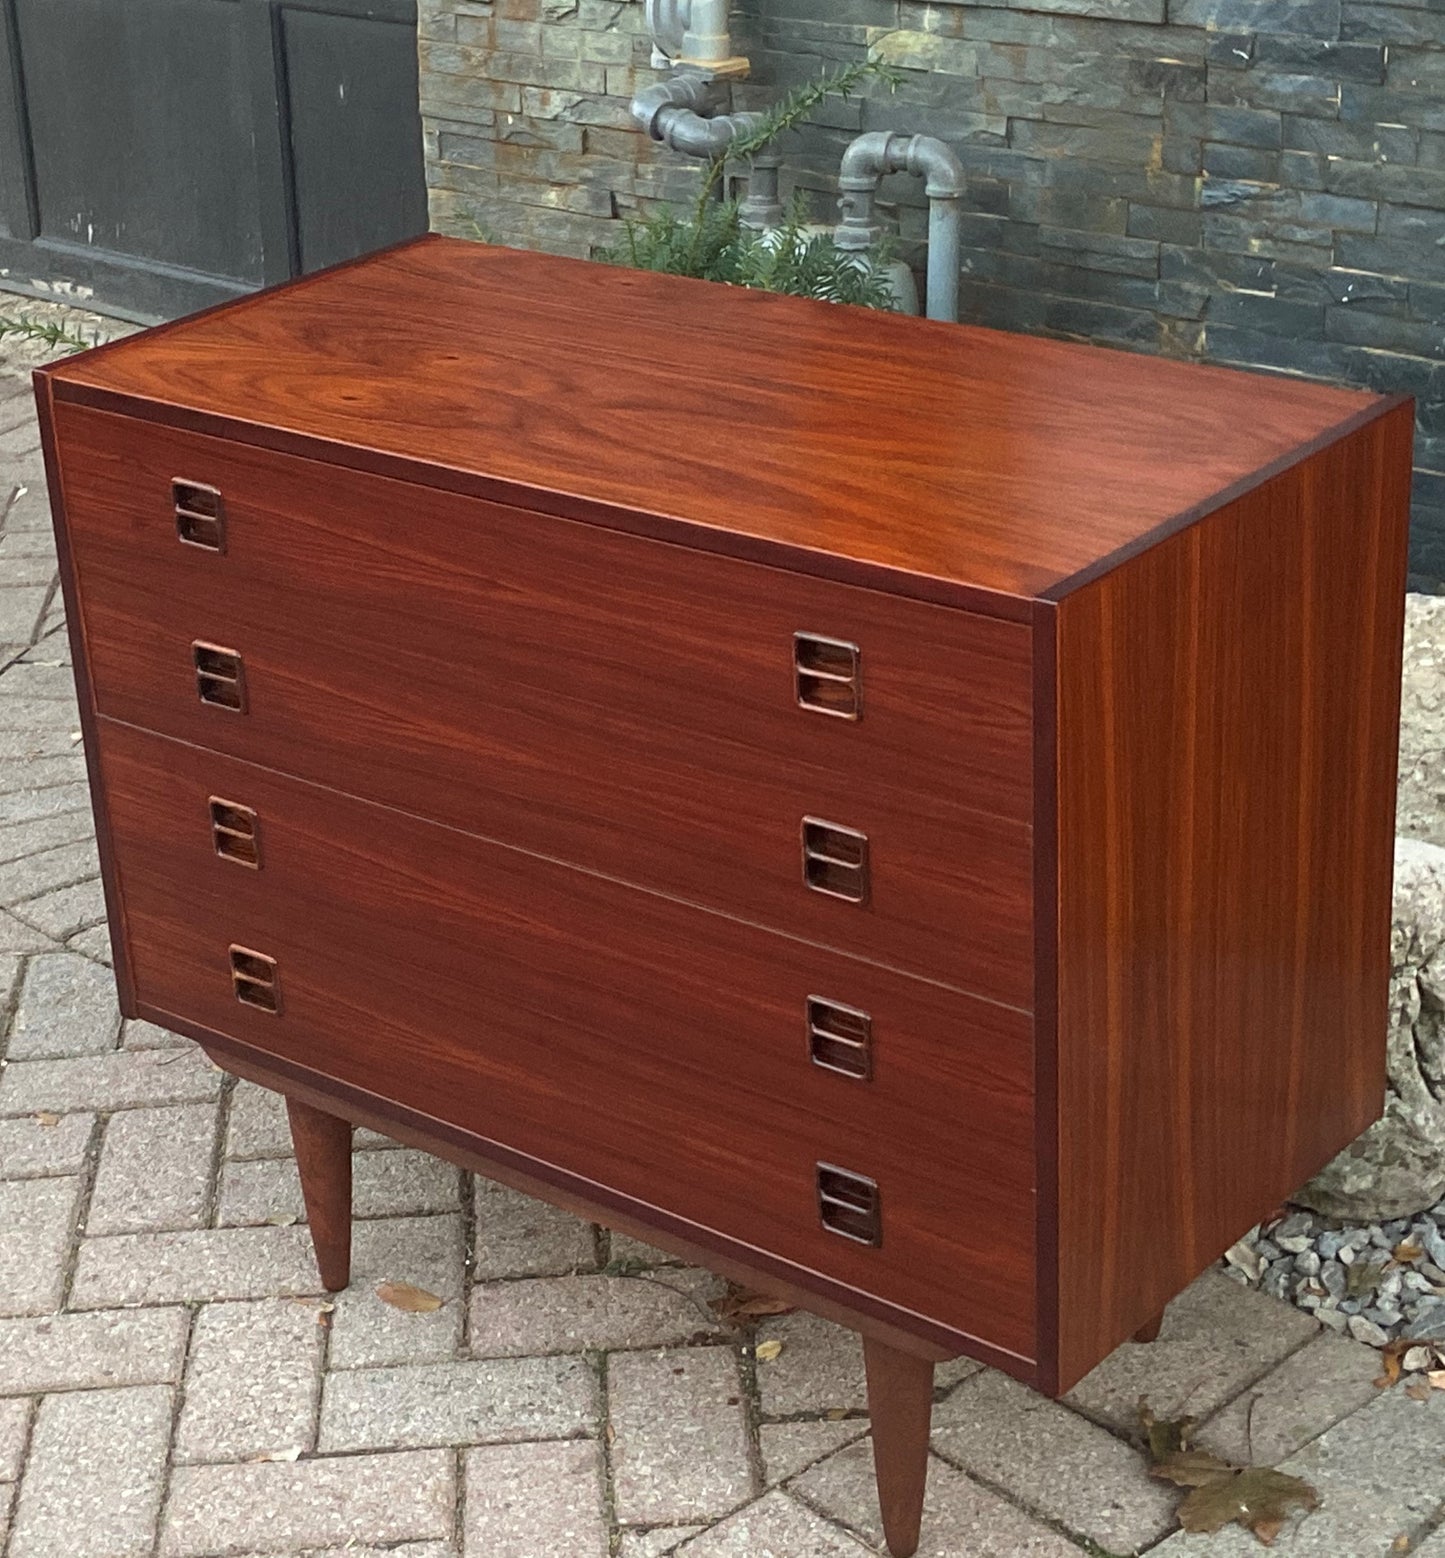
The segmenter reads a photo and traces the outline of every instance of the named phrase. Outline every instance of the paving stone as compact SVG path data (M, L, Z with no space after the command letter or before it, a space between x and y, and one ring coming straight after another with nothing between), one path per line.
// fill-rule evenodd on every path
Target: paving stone
M16 917L57 940L64 940L77 932L104 920L106 912L103 890L98 878L44 893L13 906Z
M867 1548L782 1492L774 1491L681 1546L677 1552L687 1558L872 1558Z
M476 1357L497 1357L676 1345L705 1332L719 1333L706 1299L723 1292L723 1284L709 1273L681 1268L654 1275L633 1277L582 1275L481 1284L472 1291L469 1319L470 1347Z
M0 868L0 895L8 901L11 897L30 896L39 886L48 887L79 879L99 869L94 847L76 844L56 852L63 857L53 862L43 862L37 857L33 869L22 870L17 860ZM63 755L0 760L0 793L18 792L77 782L86 779L87 769L79 747L72 743L70 753ZM77 869L72 860L77 856L85 860L87 852L91 863L88 869Z
M7 911L0 910L0 952L24 954L57 950L54 940L44 933L18 919Z
M284 1096L274 1091L243 1081L237 1084L232 1097L226 1152L227 1158L248 1159L291 1156L292 1147ZM358 1129L354 1135L354 1148L358 1150L395 1148L398 1144L383 1135L366 1129Z
M352 1284L345 1292L336 1295L328 1360L330 1368L364 1368L454 1359L461 1338L463 1258L460 1215L360 1221L353 1230ZM408 1313L384 1304L375 1294L376 1285L388 1281L412 1282L446 1300L442 1309L428 1314ZM305 1234L305 1230L280 1230Z
M11 1482L20 1477L29 1425L31 1402L20 1398L0 1399L0 1483Z
M13 1484L0 1484L0 1549L5 1544L8 1538L12 1510L14 1502L15 1488Z
M439 1213L455 1209L459 1205L458 1170L432 1155L414 1149L353 1153L353 1216L361 1218ZM223 1169L216 1220L223 1225L257 1224L289 1217L305 1221L305 1206L294 1158L228 1162Z
M759 1430L761 1450L766 1480L770 1486L790 1479L818 1461L832 1455L845 1446L867 1435L869 1426L865 1419L850 1419L841 1421L802 1421L761 1425Z
M1289 1457L1336 1422L1373 1400L1377 1393L1374 1381L1382 1372L1381 1357L1377 1350L1326 1332L1316 1337L1253 1385L1194 1434L1198 1445L1237 1465L1274 1465Z
M729 1347L706 1347L613 1355L609 1361L608 1376L616 1516L627 1524L677 1524L713 1520L739 1505L753 1491L747 1449L742 1393L735 1356Z
M0 866L0 901L9 906L19 907L26 902L95 877L100 870L96 843L87 839L19 858ZM33 763L20 766L33 771L39 766ZM83 765L75 776L83 776Z
M84 842L94 837L93 820L88 810L76 810L14 824L0 828L0 860L9 861L52 850L65 845Z
M178 1467L174 1470L158 1551L167 1558L196 1558L273 1551L279 1552L419 1540L445 1541L451 1534L456 1493L452 1454L444 1451L416 1451L287 1462Z
M320 1448L326 1452L484 1443L507 1439L554 1439L588 1432L597 1424L596 1375L589 1364L574 1358L527 1358L481 1362L447 1362L376 1369L342 1370L328 1374L321 1404Z
M318 1308L285 1300L203 1305L196 1316L186 1375L186 1388L175 1440L175 1461L246 1461L267 1453L310 1450L314 1446L320 1370L326 1334Z
M1269 1550L1281 1558L1381 1558L1404 1550L1394 1545L1400 1533L1415 1533L1436 1520L1445 1499L1445 1394L1436 1390L1425 1403L1412 1400L1402 1386L1377 1394L1373 1402L1334 1426L1280 1467L1314 1484L1322 1499L1318 1510L1291 1523ZM1252 1536L1233 1526L1211 1538L1176 1535L1155 1550L1164 1558L1256 1558L1260 1548Z
M1158 1341L1148 1344L1124 1343L1065 1397L1066 1403L1121 1432L1130 1433L1137 1427L1139 1400L1144 1397L1158 1417L1172 1417L1187 1413L1203 1420L1320 1331L1318 1324L1304 1312L1235 1283L1216 1270L1209 1271L1168 1307Z
M123 1025L121 1041L122 1048L136 1050L165 1050L186 1049L191 1047L191 1041L181 1036L142 1019L129 1019Z
M1025 1506L1114 1552L1130 1551L1157 1539L1173 1526L1175 1499L1164 1486L1148 1477L1141 1455L1110 1433L995 1371L987 1370L965 1382L934 1410L933 1445L945 1458L1007 1492Z
M466 1501L465 1558L608 1558L608 1536L603 1520L601 1456L596 1442L498 1445L469 1451L465 1459Z
M11 1558L149 1558L162 1494L173 1394L166 1386L139 1386L50 1396L41 1402L15 1513L10 1546Z
M113 1109L174 1103L214 1101L219 1095L222 1076L196 1047L184 1052L118 1052L101 1056L17 1062L6 1067L0 1079L0 1116L11 1117L43 1111L65 1112L90 1109Z
M114 1235L82 1240L70 1302L73 1309L93 1309L124 1305L227 1300L319 1294L322 1290L307 1229L296 1226Z
M71 936L65 943L67 948L108 967L113 966L113 950L109 931L106 925L102 924Z
M58 1307L63 1293L65 1269L81 1184L79 1177L0 1181L0 1315L15 1316L45 1313Z
M78 712L76 687L73 673L68 666L32 659L7 668L0 680L0 698L16 696L57 699L67 702ZM7 528L14 516L13 508L7 518Z
M0 642L28 644L35 636L48 602L50 591L47 585L13 585L0 588Z
M88 1237L142 1231L193 1228L203 1225L210 1191L217 1107L208 1103L123 1111L112 1116L105 1126L96 1181L86 1222Z
M662 1249L626 1234L610 1231L607 1236L610 1250L609 1263L625 1263L642 1268L654 1268L660 1266L686 1264L677 1257Z
M25 973L9 1041L9 1060L56 1058L104 1053L115 1049L121 1025L113 975L74 953L58 952L31 958Z
M621 1533L618 1558L662 1558L687 1538L697 1534L703 1528L695 1526L666 1526L644 1531L625 1531Z
M592 1225L563 1210L555 1208L503 1186L473 1176L476 1252L473 1274L478 1281L506 1276L546 1276L596 1268L596 1238Z
M91 814L89 790L85 784L69 784L0 795L0 826L10 826L43 818L80 812ZM22 722L18 728L28 731L32 728ZM0 728L4 728L6 722L0 716Z
M84 1165L95 1117L88 1113L61 1116L51 1125L34 1116L0 1121L0 1175L6 1180L78 1174Z
M930 1461L918 1558L950 1558L966 1554L970 1558L1078 1558L1078 1548L1057 1532L1036 1521L935 1456ZM882 1548L883 1534L874 1474L871 1442L864 1439L819 1464L791 1484L791 1490L812 1505L863 1534L870 1543Z
M177 1308L57 1314L36 1318L0 1320L0 1396L173 1382L180 1378L189 1324L188 1311Z
M759 1330L759 1340L780 1340L784 1348L776 1360L758 1366L758 1387L762 1411L769 1416L843 1409L866 1410L867 1403L861 1344L857 1333L814 1315L801 1312L765 1321Z
M61 700L8 697L0 695L0 731L20 732L27 741L43 740L50 734L66 738L76 735L81 729L78 708ZM85 788L84 778L64 778L52 784L38 781L30 788L39 797L53 790L63 791L68 795ZM26 793L18 788L6 787L5 796L19 796ZM79 809L72 805L46 808L46 815L58 810ZM81 749L80 742L72 743L72 755L79 757ZM6 822L25 819L18 817L6 817Z

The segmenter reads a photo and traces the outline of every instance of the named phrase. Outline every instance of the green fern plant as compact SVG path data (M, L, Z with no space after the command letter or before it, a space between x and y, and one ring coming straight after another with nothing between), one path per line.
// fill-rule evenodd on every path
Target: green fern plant
M889 64L864 59L795 88L743 136L705 166L696 199L685 213L669 208L627 221L625 241L601 253L605 261L635 268L885 310L894 307L892 289L884 272L889 256L882 248L863 253L840 250L830 235L808 233L805 203L795 200L781 229L764 235L741 225L738 203L716 198L729 163L747 161L803 122L828 96L850 97L869 78L879 79L892 91L901 77Z
M39 341L56 348L63 348L69 353L87 350L95 343L70 330L63 324L52 321L39 321L23 316L16 317L0 316L0 340L10 337Z

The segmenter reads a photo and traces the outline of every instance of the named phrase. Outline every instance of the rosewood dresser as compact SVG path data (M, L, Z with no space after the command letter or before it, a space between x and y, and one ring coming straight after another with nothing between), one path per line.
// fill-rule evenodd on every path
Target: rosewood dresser
M934 1361L965 1353L1056 1394L1157 1318L1173 1295L1372 1120L1382 1106L1393 802L1412 417L1408 401L836 307L430 237L80 356L37 375L123 1010L193 1036L221 1066L286 1093L324 1282L348 1281L350 1129L367 1124L857 1327L863 1334L886 1530L899 1556L917 1543Z

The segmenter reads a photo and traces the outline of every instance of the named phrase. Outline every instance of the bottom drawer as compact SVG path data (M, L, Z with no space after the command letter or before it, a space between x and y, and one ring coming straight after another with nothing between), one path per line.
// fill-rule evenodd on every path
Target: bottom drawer
M248 1043L1024 1357L1034 1356L1034 1205L1031 1026L1027 1016L873 965L103 719L99 747L129 965L140 1003ZM876 1183L880 1242L869 1244L871 1210L855 1206L849 1180L827 1182L840 1196L819 1206L820 1163ZM867 1014L866 1079L815 1062L863 1070L859 1013Z

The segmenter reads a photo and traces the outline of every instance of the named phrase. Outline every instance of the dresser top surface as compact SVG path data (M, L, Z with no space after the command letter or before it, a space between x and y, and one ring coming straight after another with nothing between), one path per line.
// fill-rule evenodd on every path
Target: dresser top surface
M935 582L937 598L1056 597L1150 538L1175 528L1393 402L1357 392L978 328L932 323L432 236L91 352L48 371L57 398L103 407L678 540L881 585L908 575Z

